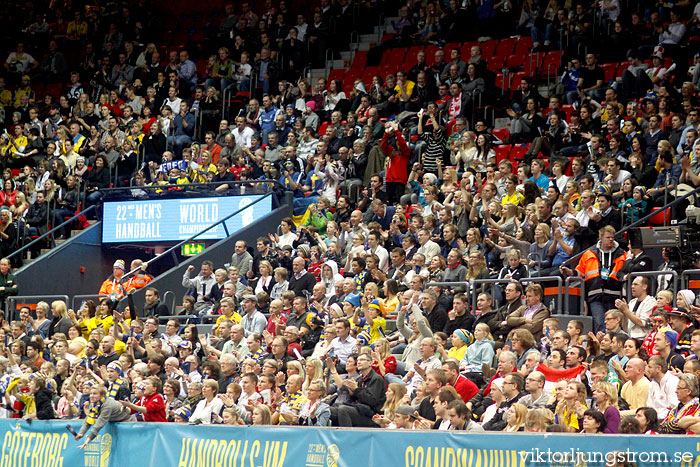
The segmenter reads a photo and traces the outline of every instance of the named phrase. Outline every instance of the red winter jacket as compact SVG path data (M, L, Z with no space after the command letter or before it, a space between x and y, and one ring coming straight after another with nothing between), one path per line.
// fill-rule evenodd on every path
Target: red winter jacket
M411 150L408 146L403 136L400 132L394 132L396 135L396 142L398 147L389 144L388 140L389 136L385 131L381 144L381 149L388 158L388 163L386 171L386 183L392 182L406 184L408 180L408 166L411 154Z

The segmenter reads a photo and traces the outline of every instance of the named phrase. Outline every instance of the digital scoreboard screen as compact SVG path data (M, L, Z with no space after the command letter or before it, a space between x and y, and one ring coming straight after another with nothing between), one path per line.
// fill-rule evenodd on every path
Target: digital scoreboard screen
M243 196L212 197L196 198L151 200L139 200L108 202L104 203L102 230L103 243L156 242L185 240L235 212L260 199L263 195ZM237 214L225 222L229 236L270 212L272 208L272 197L267 198ZM227 235L222 222L195 239L199 241L225 238Z

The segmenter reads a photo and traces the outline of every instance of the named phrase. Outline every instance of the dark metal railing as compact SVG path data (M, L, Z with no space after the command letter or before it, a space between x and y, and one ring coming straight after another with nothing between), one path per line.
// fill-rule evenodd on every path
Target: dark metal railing
M69 219L65 221L57 226L55 226L50 230L7 256L7 258L11 258L27 250L31 247L37 244L45 239L50 237L53 238L54 233L65 226L76 220L81 216L95 209L96 209L97 205L93 205L78 213Z

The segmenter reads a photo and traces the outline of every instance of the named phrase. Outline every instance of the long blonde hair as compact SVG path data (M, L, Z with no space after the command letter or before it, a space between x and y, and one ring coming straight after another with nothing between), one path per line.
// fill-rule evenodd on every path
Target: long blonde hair
M323 380L324 377L323 372L323 364L319 358L315 357L312 357L308 359L307 363L311 364L313 368L313 373L307 372L305 378L304 382L302 386L302 392L306 393L309 387L314 381L319 380Z
M60 300L56 300L51 303L51 308L53 313L54 309L61 317L62 318L69 318L66 304L64 301Z
M479 254L479 261L474 269L470 262L467 269L466 279L476 279L480 273L486 266L486 261L484 255L481 251L475 252L470 252L470 254Z
M594 385L594 390L599 390L607 395L607 400L602 404L598 403L598 407L599 411L603 412L610 406L618 408L618 397L617 390L616 386L611 383L607 382L599 382Z
M553 423L554 417L553 413L549 410L545 408L538 408L529 410L525 418L525 431L530 432L545 432L547 427Z
M290 367L298 371L298 375L302 378L305 379L305 370L304 368L299 361L294 360L287 363L287 372L290 368Z
M466 131L463 135L460 142L460 151L464 151L468 150L472 148L476 148L476 136L474 132L470 131ZM466 145L464 142L464 138L468 139L467 140Z
M388 388L392 390L394 396L391 400L387 399L386 400L382 410L388 418L393 419L393 417L397 408L401 403L403 398L407 391L407 387L399 383L389 383Z
M516 403L511 406L509 410L515 410L516 415L516 419L514 424L512 426L509 422L503 431L517 431L524 426L526 418L528 412L528 408L524 405L519 403Z

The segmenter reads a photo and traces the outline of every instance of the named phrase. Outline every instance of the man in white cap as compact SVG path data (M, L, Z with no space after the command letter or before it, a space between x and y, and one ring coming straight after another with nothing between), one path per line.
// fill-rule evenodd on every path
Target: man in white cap
M125 261L120 259L113 264L113 274L102 283L99 293L100 296L112 298L114 300L118 300L125 295L125 290L121 283L121 280L125 273Z
M240 324L244 327L246 337L255 333L261 335L267 328L267 320L261 312L257 310L258 298L252 294L247 294L242 297L242 303L245 314L242 318Z

